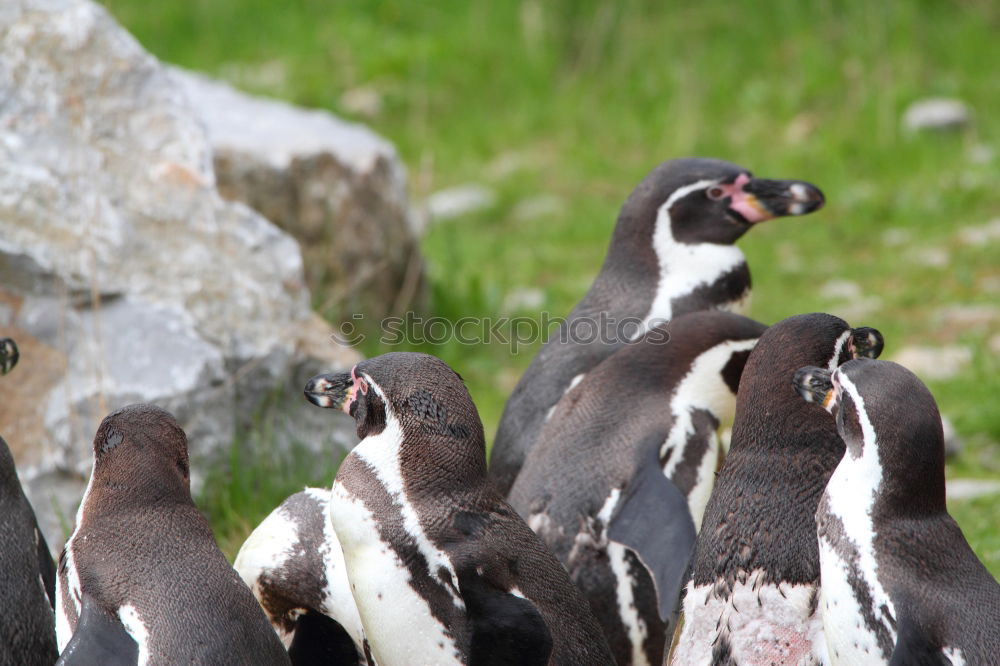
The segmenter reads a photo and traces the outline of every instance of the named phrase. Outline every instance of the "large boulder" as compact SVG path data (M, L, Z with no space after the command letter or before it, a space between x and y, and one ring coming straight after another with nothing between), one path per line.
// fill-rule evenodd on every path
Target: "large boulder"
M154 402L175 413L189 434L193 470L232 444L248 427L265 425L280 445L295 439L315 447L350 446L354 439L351 424L307 406L300 393L309 375L351 366L357 354L334 344L329 326L312 313L297 242L245 204L226 200L217 191L210 139L184 91L173 77L98 5L86 0L5 0L0 5L0 279L0 336L14 337L22 350L21 363L0 389L0 431L12 447L22 479L53 548L62 543L83 490L91 461L90 443L100 419L109 411L136 401Z
M170 77L181 87L207 128L219 192L226 198L245 202L294 236L302 244L309 288L335 294L332 301L319 304L325 317L350 321L356 312L376 320L420 300L423 266L416 233L418 224L407 199L406 172L392 145L362 125L346 122L326 112L299 108L280 101L246 95L226 84L186 70L171 68Z

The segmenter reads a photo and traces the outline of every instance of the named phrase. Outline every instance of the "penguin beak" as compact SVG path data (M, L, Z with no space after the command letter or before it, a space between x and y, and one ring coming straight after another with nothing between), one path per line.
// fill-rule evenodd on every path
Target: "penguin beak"
M0 375L4 375L10 372L16 365L19 359L19 351L16 344L12 338L2 338L0 341Z
M798 370L793 377L792 384L795 389L805 401L818 404L830 412L837 402L833 384L831 371L814 366L806 366Z
M853 328L852 336L848 343L849 349L854 359L865 357L874 359L879 357L884 347L884 340L882 334L876 329L868 327Z
M819 188L805 181L791 180L778 180L750 178L742 174L733 185L738 185L741 178L746 178L745 184L734 194L730 208L744 217L748 222L755 223L783 216L808 214L823 206L825 199Z
M354 401L356 390L356 386L351 373L332 373L318 375L309 380L304 389L305 398L313 404L319 407L337 409L349 413L350 406Z

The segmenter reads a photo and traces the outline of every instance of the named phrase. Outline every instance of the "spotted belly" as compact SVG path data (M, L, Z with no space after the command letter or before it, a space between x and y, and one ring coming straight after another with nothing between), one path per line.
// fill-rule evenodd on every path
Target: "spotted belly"
M795 666L817 666L829 663L823 635L822 619L816 608L818 589L813 585L802 585L763 583L763 571L757 570L734 584L730 594L724 594L724 584L700 585L689 583L684 603L684 624L670 663L677 666L700 666L713 663L729 663L745 666L760 664Z

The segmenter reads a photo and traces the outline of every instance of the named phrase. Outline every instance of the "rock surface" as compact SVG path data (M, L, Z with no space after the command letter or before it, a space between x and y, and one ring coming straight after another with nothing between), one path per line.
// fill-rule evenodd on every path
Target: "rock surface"
M91 465L91 441L100 419L109 411L135 401L154 402L175 413L188 433L193 467L228 447L249 425L267 423L280 444L296 437L319 448L334 440L349 446L354 428L305 405L300 390L309 375L355 363L355 353L331 344L329 327L311 312L300 250L295 240L244 204L224 200L217 191L211 144L185 93L172 76L99 6L87 0L5 0L0 6L0 264L0 334L15 338L22 353L16 381L6 381L0 405L0 430L12 447L26 488L52 547L61 547Z
M171 67L168 75L188 99L207 129L219 192L227 199L242 201L293 235L302 244L308 284L312 290L336 286L337 299L321 307L324 315L347 321L357 311L378 318L419 298L422 263L415 231L416 223L408 201L405 170L392 145L362 125L345 122L324 111L302 109L279 101L251 96L202 75Z

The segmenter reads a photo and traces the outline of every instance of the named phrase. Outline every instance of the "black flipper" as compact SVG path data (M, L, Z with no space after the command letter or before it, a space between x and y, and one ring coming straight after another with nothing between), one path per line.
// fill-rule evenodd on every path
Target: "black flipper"
M912 616L903 612L897 619L897 635L896 644L889 661L889 666L951 666L952 662L943 653L940 646L925 631Z
M632 550L650 573L655 585L660 618L673 627L682 588L688 575L690 560L696 540L696 532L686 498L674 484L664 476L659 460L659 446L665 438L657 435L644 443L642 456L633 477L625 489L611 518L607 531L608 538Z
M75 632L56 663L56 666L69 666L74 665L87 666L98 664L105 666L135 666L138 662L138 644L127 632L119 620L100 607L94 599L85 593L82 600L80 617Z
M55 607L56 569L55 565L45 538L36 524L35 529L35 533L37 541L37 552L39 568L47 597L54 611Z
M362 663L356 647L348 632L332 618L310 610L298 618L293 639L288 651L293 666L333 665L348 666L357 666Z
M459 571L459 588L465 604L471 631L471 640L469 660L470 666L505 666L513 663L522 666L544 666L548 664L553 645L551 634L541 614L531 601L497 588L474 570Z

